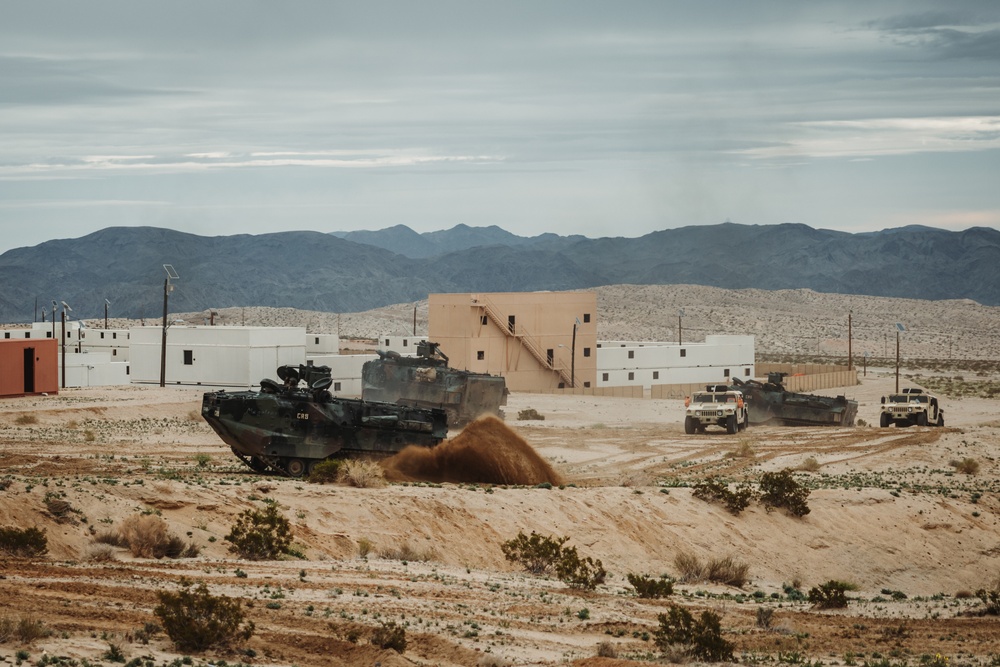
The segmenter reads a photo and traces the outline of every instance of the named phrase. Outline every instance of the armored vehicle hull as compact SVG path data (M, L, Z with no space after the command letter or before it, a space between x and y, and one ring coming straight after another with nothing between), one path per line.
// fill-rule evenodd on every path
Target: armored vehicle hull
M417 346L417 357L404 357L396 353L379 351L379 359L366 362L362 370L362 397L366 400L382 401L417 407L442 409L446 412L449 426L457 426L467 423L484 414L503 416L501 406L506 405L507 390L504 377L449 368L448 357L439 350L437 343L422 341Z
M255 472L269 471L292 477L299 477L310 472L316 464L328 458L363 455L391 455L409 445L434 446L447 436L447 424L445 412L384 403L334 397L326 390L330 383L328 375L319 378L309 388L299 389L297 385L299 373L295 372L293 381L286 380L284 387L271 380L264 380L260 391L208 392L203 395L202 416L230 447L235 455ZM293 375L294 367L282 367L278 373L283 377ZM301 367L304 375L309 367Z
M753 380L745 381L734 378L735 388L741 390L746 398L751 424L776 423L787 425L810 425L853 426L856 418L858 406L857 402L840 395L835 398L790 392L785 389L782 383L783 373L770 373L766 383Z

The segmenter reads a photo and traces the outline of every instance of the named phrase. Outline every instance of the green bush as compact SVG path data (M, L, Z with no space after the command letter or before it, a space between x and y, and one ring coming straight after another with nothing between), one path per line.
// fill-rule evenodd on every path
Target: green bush
M976 591L976 595L986 606L985 613L991 615L1000 615L1000 589L995 587L991 590L983 588Z
M575 588L592 589L605 581L607 574L601 561L580 557L575 547L563 547L568 537L557 538L539 535L533 531L529 537L520 532L515 538L501 544L501 550L508 561L521 564L527 571L534 574L555 573L557 577L571 587Z
M806 501L811 491L804 487L795 480L790 469L786 469L779 472L769 472L762 475L760 481L760 499L768 511L774 508L783 508L793 515L800 517L810 512Z
M405 651L407 644L405 629L402 625L397 625L394 621L389 621L388 623L384 623L374 631L371 639L371 643L383 649L391 649L401 653Z
M715 478L710 478L695 485L693 495L698 498L710 502L722 502L732 514L737 515L747 508L757 495L753 488L745 482L740 484L735 491L731 491L727 484Z
M288 551L292 541L292 531L289 521L280 514L273 504L261 511L253 510L246 510L239 515L230 532L224 539L232 543L228 550L250 560L271 560Z
M522 565L527 571L533 574L542 574L553 570L562 553L562 545L568 541L568 537L557 538L539 535L533 531L529 537L521 532L514 538L502 544L501 548L506 560Z
M310 483L325 484L330 484L338 482L341 462L342 461L332 459L322 461L314 466L309 474L307 479Z
M638 597L648 599L656 599L672 595L673 591L673 580L664 576L658 579L653 579L646 575L640 575L629 573L627 576L628 581L635 589Z
M733 661L733 644L722 638L720 616L710 611L703 611L699 619L695 620L687 609L674 605L668 609L668 614L658 614L659 627L654 633L654 643L661 651L666 652L670 646L678 644L686 647L695 658L707 662Z
M190 582L182 582L183 589L175 593L165 591L156 593L160 603L154 610L166 633L179 651L201 651L214 646L225 646L235 639L250 639L255 629L251 620L244 623L244 615L239 600L210 594L204 581L192 588Z
M848 599L845 593L850 590L855 590L855 586L846 582L835 580L830 580L816 587L813 587L808 594L808 600L816 605L817 608L825 609L840 608L846 608L848 605Z
M15 527L0 527L0 553L16 557L35 557L47 553L47 538L44 531L34 527L19 529Z

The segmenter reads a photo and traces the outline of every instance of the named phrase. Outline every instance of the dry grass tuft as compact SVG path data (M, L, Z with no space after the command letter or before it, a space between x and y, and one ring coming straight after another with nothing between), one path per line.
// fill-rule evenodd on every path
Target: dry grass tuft
M955 468L957 472L968 475L974 475L978 473L980 468L979 462L974 459L966 457L960 460L953 460L948 463Z
M751 438L741 438L736 448L732 451L725 454L726 458L733 458L754 459L756 456L756 452L753 446L755 444L755 440Z
M0 617L0 643L4 643L14 638L22 644L29 644L36 640L50 636L52 632L39 620L29 615L20 617L4 616Z
M682 551L677 554L674 559L674 565L679 574L679 580L683 582L694 582L704 580L704 567L699 558L690 552Z
M350 459L343 462L338 468L338 479L342 482L360 488L381 487L385 485L384 471L377 462L363 459Z
M111 545L106 543L99 543L95 542L88 546L83 555L83 560L87 562L104 563L118 560L115 548Z
M674 560L674 564L680 574L679 579L684 582L710 581L740 588L746 584L749 573L749 564L737 560L732 556L712 559L704 563L694 554L685 551L677 554Z
M422 562L430 561L438 559L440 555L438 551L432 547L427 549L421 550L415 548L407 542L397 547L385 547L381 548L376 552L378 557L383 559L390 560Z
M816 472L820 469L821 465L815 457L807 457L795 470L801 471L812 472Z
M15 424L24 426L25 425L30 425L37 424L38 420L36 416L31 414L20 414L15 420Z

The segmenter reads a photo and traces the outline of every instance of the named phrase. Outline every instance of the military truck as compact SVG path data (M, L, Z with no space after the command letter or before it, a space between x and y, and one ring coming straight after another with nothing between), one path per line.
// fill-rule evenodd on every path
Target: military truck
M746 429L749 424L748 409L742 393L725 385L707 385L705 392L695 392L685 400L686 411L684 427L687 434L704 433L707 426L716 425L725 428L727 433L733 434Z
M887 427L894 424L898 427L905 427L913 425L922 426L944 426L944 414L939 405L938 398L918 388L904 388L901 393L881 397L880 427Z
M365 363L362 369L362 399L389 402L415 407L443 409L447 415L449 427L463 425L486 413L503 417L501 406L506 405L508 391L503 377L449 368L447 355L442 352L437 342L420 341L417 345L417 357L404 357L393 351L378 351L379 358Z

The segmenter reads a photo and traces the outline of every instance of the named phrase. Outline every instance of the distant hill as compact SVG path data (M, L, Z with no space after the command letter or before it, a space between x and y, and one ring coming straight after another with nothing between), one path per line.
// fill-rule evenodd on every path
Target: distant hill
M969 298L986 305L1000 305L1000 231L979 227L960 232L914 227L859 234L814 229L802 224L750 225L725 224L658 231L638 238L519 237L496 227L476 228L464 226L420 235L403 225L376 232L323 233L301 232L205 237L152 227L109 228L77 239L57 240L0 254L0 322L31 322L35 297L43 308L53 300L69 302L76 317L103 317L104 298L110 299L114 316L157 318L162 312L163 263L172 264L181 275L169 300L172 313L236 306L278 306L330 312L353 312L422 299L433 292L556 290L620 284L692 284L728 288L792 289L807 288L819 292L928 299Z

